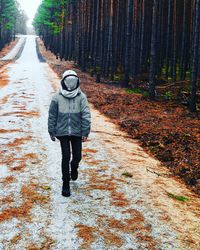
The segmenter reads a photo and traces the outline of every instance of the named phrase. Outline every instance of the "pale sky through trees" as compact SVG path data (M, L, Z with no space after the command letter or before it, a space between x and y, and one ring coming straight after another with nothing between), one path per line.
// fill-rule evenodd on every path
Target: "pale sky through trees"
M16 0L20 3L21 7L25 12L29 19L27 23L27 24L29 27L32 26L32 22L38 7L42 1L43 0Z

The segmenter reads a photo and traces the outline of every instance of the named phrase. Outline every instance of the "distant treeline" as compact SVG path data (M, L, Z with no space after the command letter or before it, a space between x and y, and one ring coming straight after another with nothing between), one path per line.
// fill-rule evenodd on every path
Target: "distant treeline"
M18 2L14 0L0 0L0 50L8 43L13 39L15 38L15 34L18 33L26 34L26 24L27 18L25 14L21 8Z
M59 1L47 0L43 0L34 21L34 25L44 41L46 47L62 59L69 60L73 60L79 64L83 71L87 70L93 72L97 77L97 82L102 77L106 77L112 80L120 79L126 88L131 80L138 78L143 75L148 75L149 81L149 95L151 99L155 99L155 86L156 80L163 79L167 81L181 81L187 79L191 79L190 110L196 111L196 89L197 79L200 75L200 0L88 0L65 0Z

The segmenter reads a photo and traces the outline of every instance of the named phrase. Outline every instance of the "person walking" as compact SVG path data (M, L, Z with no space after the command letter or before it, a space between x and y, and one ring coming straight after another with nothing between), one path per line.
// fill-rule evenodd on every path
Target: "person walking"
M80 86L80 80L76 72L72 70L66 70L63 75L61 82L61 86L59 90L52 98L49 109L48 124L48 130L51 140L55 142L56 138L60 141L62 156L62 163L61 163L63 186L62 187L62 196L68 197L71 195L70 190L70 180L76 181L78 177L78 169L82 156L82 142L86 141L90 132L91 124L91 116L89 107L86 95L81 91Z

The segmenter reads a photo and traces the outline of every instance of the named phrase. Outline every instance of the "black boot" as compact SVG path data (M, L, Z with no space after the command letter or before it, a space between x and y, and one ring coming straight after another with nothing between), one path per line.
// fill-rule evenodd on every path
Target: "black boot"
M77 167L73 167L71 170L71 179L74 181L78 179L78 168Z
M70 192L70 185L69 181L67 182L63 182L62 193L63 196L68 197L71 195Z

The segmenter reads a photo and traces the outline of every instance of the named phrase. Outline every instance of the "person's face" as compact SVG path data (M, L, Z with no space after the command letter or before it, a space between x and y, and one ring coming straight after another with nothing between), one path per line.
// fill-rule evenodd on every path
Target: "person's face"
M66 77L64 81L65 85L69 91L73 90L77 88L77 84L78 80L77 78L73 76L68 76L70 77Z

